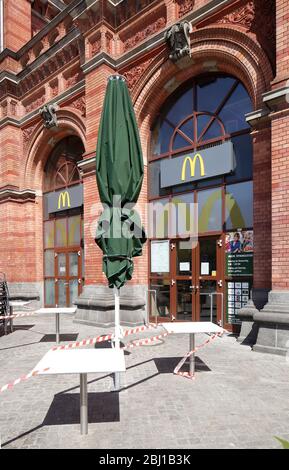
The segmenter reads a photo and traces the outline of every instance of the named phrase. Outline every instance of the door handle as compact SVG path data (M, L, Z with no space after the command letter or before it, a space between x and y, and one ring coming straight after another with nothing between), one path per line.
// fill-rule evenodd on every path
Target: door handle
M176 284L175 280L172 280L171 282L171 286L174 286Z
M218 281L218 286L221 287L223 287L223 281L221 280Z
M78 284L81 284L82 282L82 280L80 279L78 279Z

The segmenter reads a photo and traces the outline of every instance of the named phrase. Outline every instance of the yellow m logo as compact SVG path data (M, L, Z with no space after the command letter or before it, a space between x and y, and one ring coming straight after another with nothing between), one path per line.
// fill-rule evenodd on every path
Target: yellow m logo
M195 169L197 160L199 161L200 169L200 173L201 177L205 177L205 169L204 162L202 157L199 153L195 155L193 159L191 158L193 157L186 157L183 163L182 172L182 181L186 181L186 170L187 164L189 161L190 165L190 169L191 177L195 177Z
M60 193L58 200L58 209L67 207L68 208L72 207L71 206L70 200L70 196L68 192L69 191L65 191L65 192Z

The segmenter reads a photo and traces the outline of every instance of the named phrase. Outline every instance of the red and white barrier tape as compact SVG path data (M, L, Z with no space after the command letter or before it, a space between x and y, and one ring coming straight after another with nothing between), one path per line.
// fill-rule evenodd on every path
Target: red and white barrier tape
M140 346L144 345L148 345L169 335L170 333L167 332L162 334L148 338L143 339L139 340L136 340L126 344L122 349L129 349Z
M203 343L196 347L185 355L182 360L178 363L174 370L174 374L177 375L194 380L195 378L195 374L191 374L188 372L180 372L181 367L182 367L186 360L190 357L196 352L210 343L218 337L223 336L223 331L222 333L218 333L212 336L207 340Z
M9 319L21 317L26 317L36 315L38 315L34 312L30 312L28 313L20 313L7 316L0 316L0 320L5 319L3 320Z
M100 336L94 338L83 340L79 342L71 343L67 345L55 347L51 349L54 351L57 350L69 349L89 345L93 345L93 344L110 340L114 338L113 334L110 335ZM22 376L12 382L5 385L0 388L0 393L7 390L11 390L14 386L20 383L45 371L50 370L47 368L42 371L33 371L24 376ZM125 337L139 332L145 331L146 329L150 329L155 328L155 325L151 324L138 327L129 330L125 330L123 334Z
M111 335L104 335L92 338L86 339L65 345L57 346L52 348L53 351L60 350L66 350L68 349L91 345L102 342L108 341L114 339L115 335L113 334L109 334ZM146 330L155 328L155 324L147 324L149 325L145 325L127 330L126 329L123 333L123 337L126 337L130 335L145 331Z
M11 390L16 385L20 383L29 379L30 378L38 375L49 370L49 368L45 368L45 369L37 371L37 370L32 371L26 375L20 377L12 382L5 385L0 388L0 393L4 392L2 391Z

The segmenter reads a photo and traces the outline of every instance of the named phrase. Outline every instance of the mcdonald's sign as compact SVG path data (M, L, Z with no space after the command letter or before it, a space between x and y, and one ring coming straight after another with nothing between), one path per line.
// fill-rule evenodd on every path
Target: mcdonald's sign
M191 177L194 177L195 175L196 162L198 161L200 166L200 176L203 177L205 176L205 169L204 162L203 158L200 153L197 153L194 157L193 159L189 156L186 157L183 163L182 170L182 178L181 176L182 181L186 181L186 171L187 163L191 164L190 165L190 171Z
M58 200L58 208L59 210L63 209L67 209L71 208L70 197L69 193L68 191L64 191L60 193Z
M48 213L53 213L74 208L79 207L83 205L83 189L82 184L80 184L58 191L49 193L45 195Z
M161 188L165 188L197 181L202 179L215 177L231 173L235 169L236 165L233 144L230 140L220 145L215 146L195 153L183 155L175 158L161 160Z

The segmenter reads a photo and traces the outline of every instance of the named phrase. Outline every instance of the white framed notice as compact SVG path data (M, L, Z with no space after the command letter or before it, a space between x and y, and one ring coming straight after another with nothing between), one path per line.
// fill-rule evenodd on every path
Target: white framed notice
M201 275L209 275L209 263L207 262L202 262L201 265Z
M190 262L180 262L179 265L179 270L182 272L190 272Z
M151 273L170 273L170 243L168 239L164 241L151 241Z

